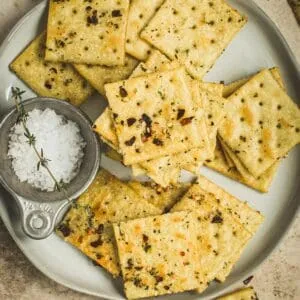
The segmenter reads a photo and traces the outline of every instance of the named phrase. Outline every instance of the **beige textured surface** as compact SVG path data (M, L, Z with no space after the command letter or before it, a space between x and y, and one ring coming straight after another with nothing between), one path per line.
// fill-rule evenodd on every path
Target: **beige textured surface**
M46 300L91 300L95 298L79 294L61 286L48 279L32 266L13 242L6 230L2 222L0 220L0 300L19 300L24 299L37 300L41 299ZM286 237L281 245L265 263L257 270L251 283L259 295L259 299L266 300L279 300L300 299L300 262L299 258L300 248L300 215L299 215L289 233ZM286 38L298 60L300 63L300 39L299 28L286 0L254 0L276 23ZM38 3L38 0L0 0L0 42L2 42L6 35L18 19L32 7ZM243 286L242 281L236 288Z

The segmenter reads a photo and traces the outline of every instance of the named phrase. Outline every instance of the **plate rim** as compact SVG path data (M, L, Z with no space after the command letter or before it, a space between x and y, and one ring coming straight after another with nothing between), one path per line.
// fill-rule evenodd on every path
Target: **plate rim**
M21 241L19 241L13 227L11 226L1 210L0 211L0 216L11 237L22 252L30 262L30 263L47 277L55 282L64 286L74 291L88 295L99 297L103 297L103 299L113 300L117 299L115 297L104 295L100 292L96 293L84 288L80 288L74 285L67 283L63 278L59 279L55 278L55 275L50 273L47 269L35 262L34 256L27 252ZM208 297L217 297L226 293L243 278L246 278L255 272L259 266L260 266L280 247L287 234L295 223L297 215L300 213L300 201L298 201L297 207L292 214L292 217L288 224L281 230L280 237L270 245L262 257L259 257L256 263L245 271L241 273L240 278L234 280L225 288L219 291L214 292ZM298 73L298 77L300 77L300 65L297 60L295 55L285 38L276 24L259 5L252 0L250 0L251 4L255 9L267 22L274 30L279 38L281 43L283 43L288 53L293 65ZM18 30L34 12L47 6L47 1L43 0L31 9L22 17L16 23L3 41L0 46L0 56L6 47L10 42L11 39ZM290 199L294 202L299 197L300 191L300 185L299 185L294 197ZM235 0L239 2L241 0Z

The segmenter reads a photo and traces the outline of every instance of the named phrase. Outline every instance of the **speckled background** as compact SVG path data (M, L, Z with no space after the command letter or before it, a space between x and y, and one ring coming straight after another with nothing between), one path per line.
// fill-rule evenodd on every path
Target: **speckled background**
M96 299L72 291L52 281L39 272L26 258L11 239L0 219L0 300L27 300L78 299ZM255 288L260 298L264 300L282 299L286 300L291 299L300 299L300 216L299 214L289 233L279 247L256 272L251 283ZM300 29L288 5L286 0L254 0L267 13L280 29L293 51L300 63ZM13 26L27 11L38 3L38 0L0 0L0 43L5 37ZM243 286L242 282L235 287Z

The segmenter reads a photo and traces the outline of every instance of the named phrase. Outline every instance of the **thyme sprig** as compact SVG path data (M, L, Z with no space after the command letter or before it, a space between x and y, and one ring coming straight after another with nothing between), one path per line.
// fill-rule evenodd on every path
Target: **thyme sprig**
M28 113L26 111L23 104L23 97L24 91L17 87L12 87L11 90L13 99L15 103L18 114L16 124L22 124L24 131L24 135L27 139L28 144L32 147L38 158L37 169L39 171L41 166L46 170L52 179L54 183L54 189L58 191L65 191L65 186L64 182L58 182L54 175L48 166L48 162L51 161L45 157L43 149L39 152L36 145L36 139L35 135L31 133L27 126Z

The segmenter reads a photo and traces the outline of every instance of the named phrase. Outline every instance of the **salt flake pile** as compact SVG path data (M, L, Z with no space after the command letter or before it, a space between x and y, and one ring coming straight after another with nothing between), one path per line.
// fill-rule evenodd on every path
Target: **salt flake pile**
M78 173L84 154L84 149L86 145L80 133L80 130L77 124L56 113L50 109L43 110L33 109L28 115L26 125L29 130L36 138L36 149L40 152L43 148L44 157L50 160L47 165L58 182L69 183ZM24 134L24 129L21 123L13 126L10 132L8 150L8 156L12 161L12 166L15 173L21 182L27 182L36 188L46 191L53 191L55 187L54 182L45 168L40 167L38 171L37 167L39 160L37 155L34 151L33 147L28 144L28 140Z

